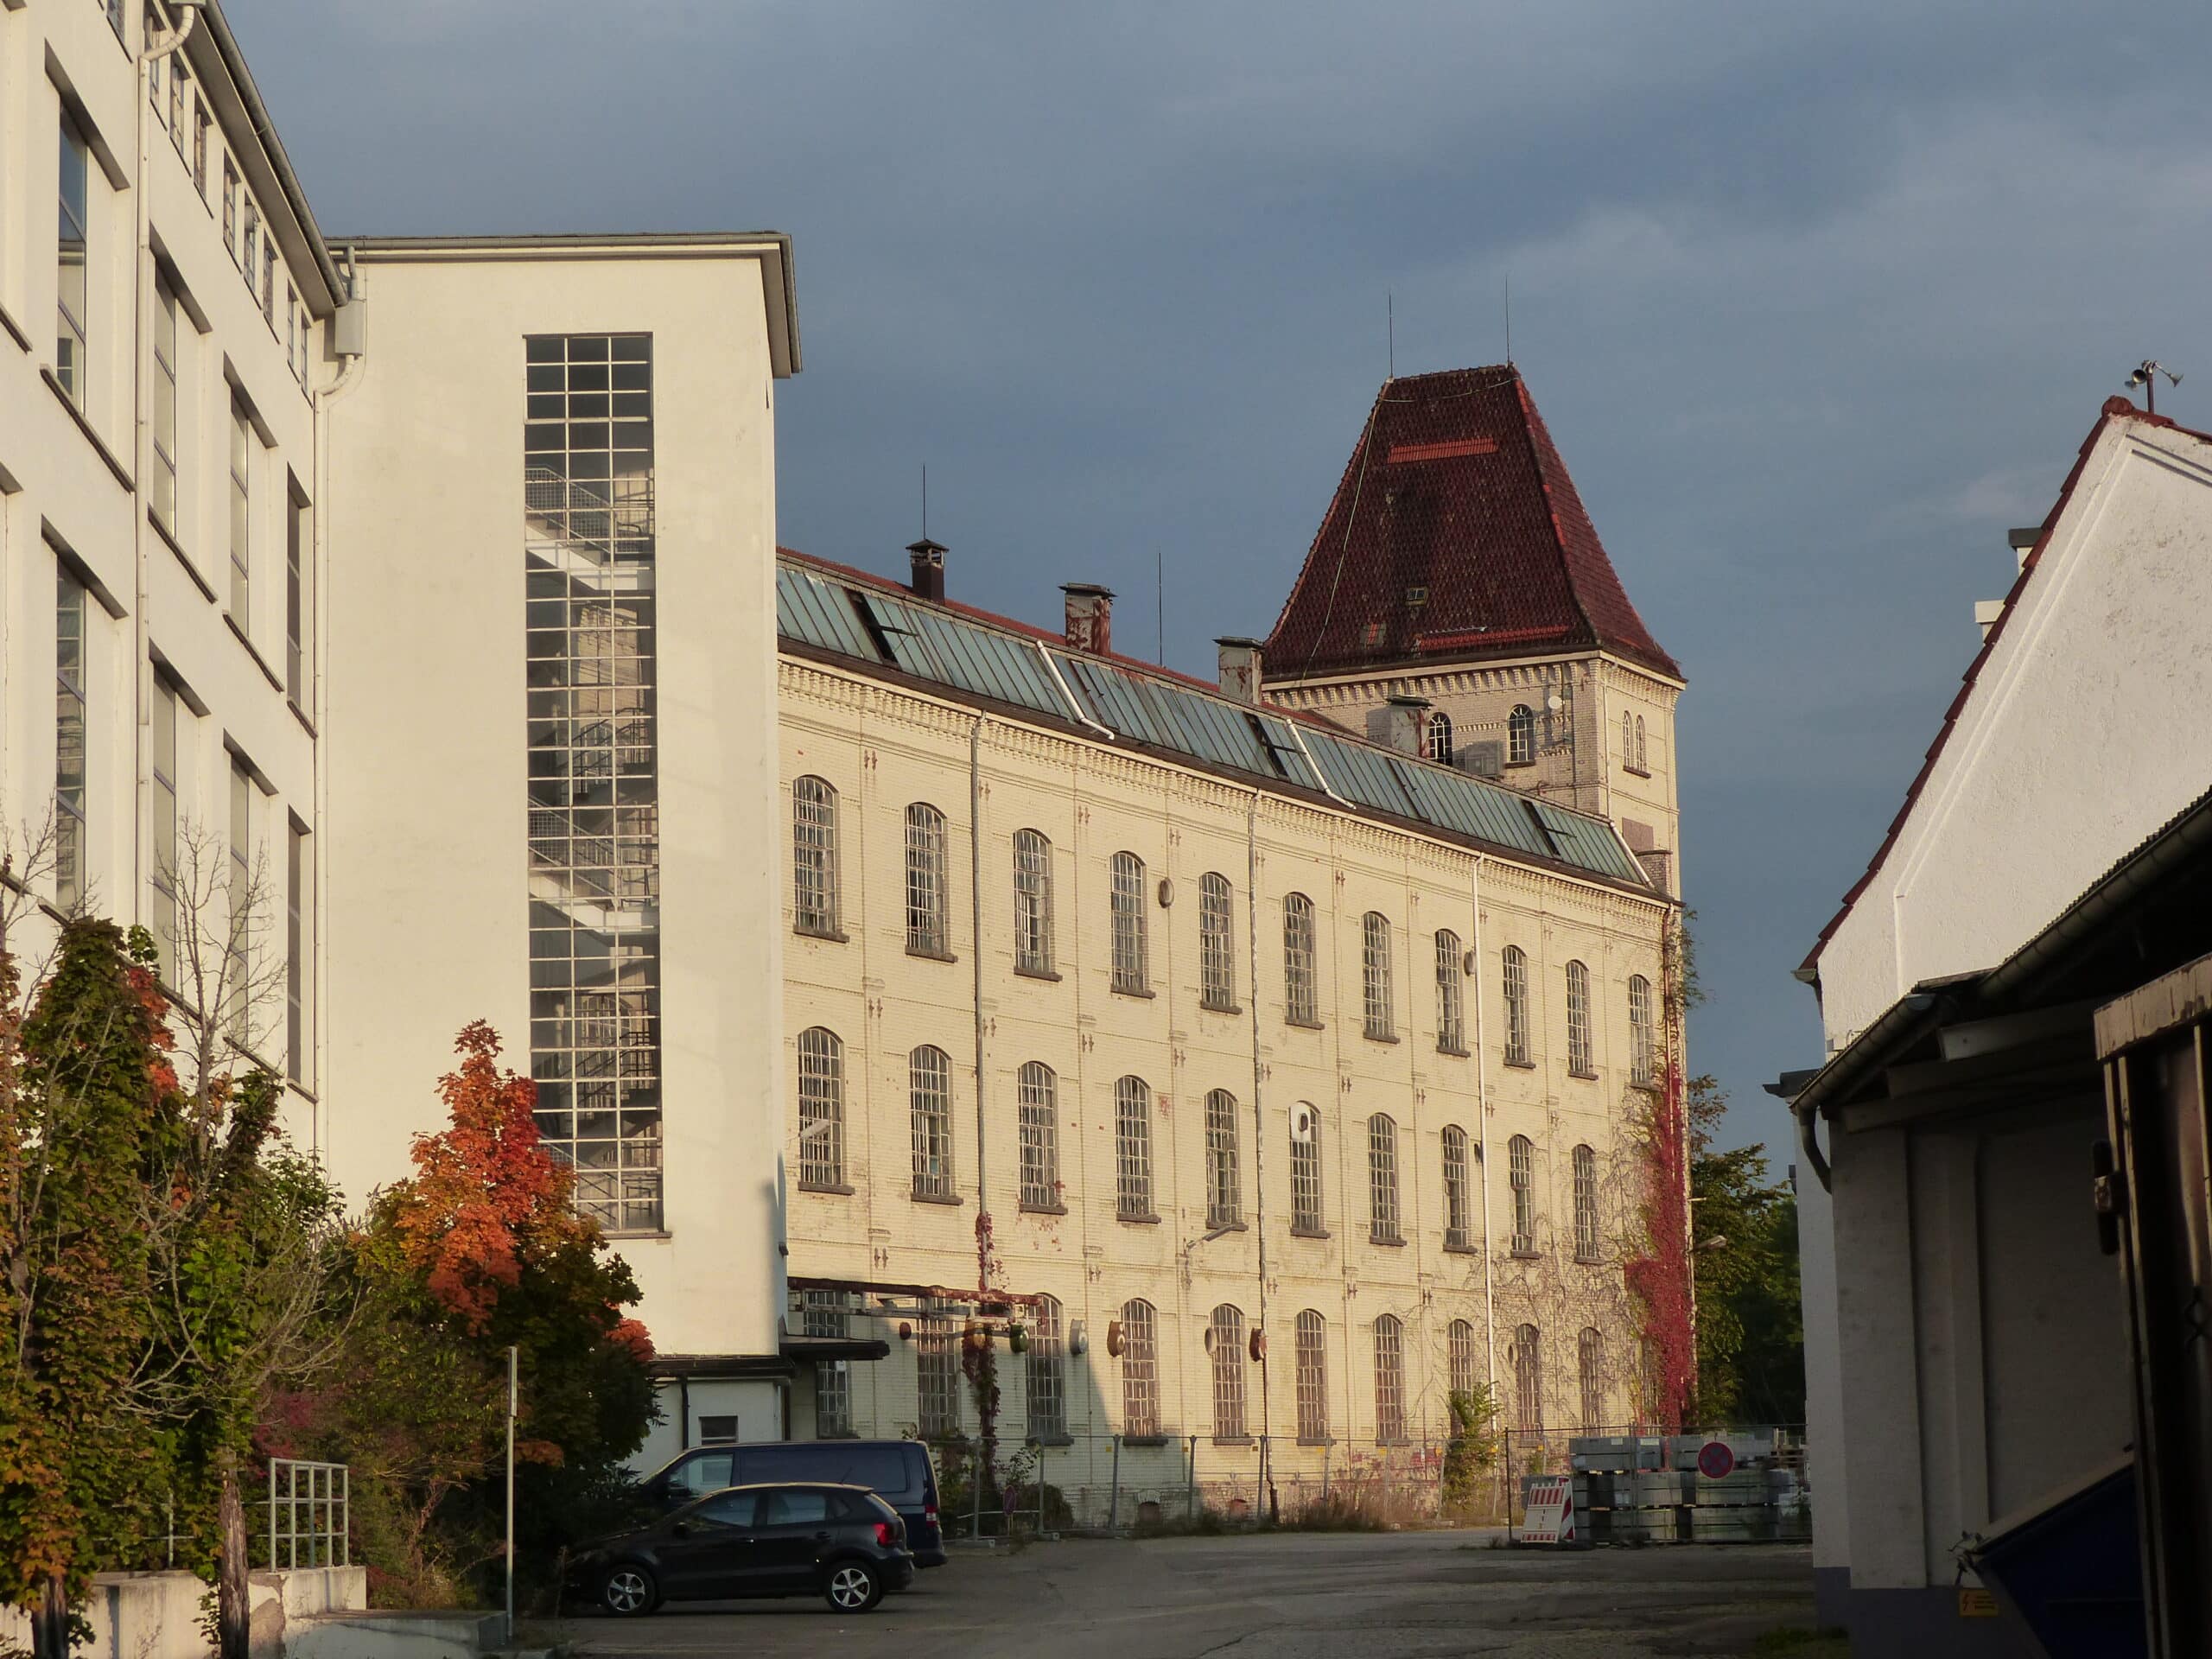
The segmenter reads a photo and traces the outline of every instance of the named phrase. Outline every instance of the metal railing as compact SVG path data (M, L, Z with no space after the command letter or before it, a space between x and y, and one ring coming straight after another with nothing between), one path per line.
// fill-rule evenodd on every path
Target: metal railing
M268 1469L269 1567L290 1569L350 1566L350 1469L343 1464L271 1459Z

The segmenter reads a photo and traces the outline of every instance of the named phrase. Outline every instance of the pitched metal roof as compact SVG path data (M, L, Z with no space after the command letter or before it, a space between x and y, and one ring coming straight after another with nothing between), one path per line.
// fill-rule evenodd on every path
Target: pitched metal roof
M1268 677L1277 682L1390 664L1462 661L1603 649L1680 680L1681 670L1650 635L1624 590L1517 369L1507 365L1390 379L1381 389L1301 572L1265 647Z

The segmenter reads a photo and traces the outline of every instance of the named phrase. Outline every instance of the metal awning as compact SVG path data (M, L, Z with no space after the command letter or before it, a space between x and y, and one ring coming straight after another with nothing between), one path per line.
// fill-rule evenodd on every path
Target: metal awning
M801 1335L786 1335L782 1338L779 1347L782 1357L798 1362L878 1361L889 1357L889 1343L881 1339Z

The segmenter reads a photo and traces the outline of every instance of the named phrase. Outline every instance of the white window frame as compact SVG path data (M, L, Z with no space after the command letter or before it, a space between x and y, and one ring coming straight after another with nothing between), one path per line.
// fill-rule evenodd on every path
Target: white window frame
M912 1149L912 1193L917 1199L949 1201L957 1198L951 1128L952 1090L950 1061L944 1051L931 1045L921 1045L911 1052L908 1058L910 1109Z
M1317 979L1318 957L1318 923L1313 902L1306 893L1293 892L1284 899L1284 959L1286 1019L1288 1023L1309 1027L1319 1025Z
M1122 1429L1125 1439L1157 1439L1160 1432L1157 1312L1151 1303L1141 1298L1126 1302L1122 1310L1123 1351L1121 1357L1123 1390Z
M1571 1155L1575 1230L1575 1258L1580 1262L1594 1262L1601 1259L1601 1247L1596 1153L1587 1143L1576 1145Z
M791 786L793 898L793 931L807 936L834 940L839 938L839 791L824 778L809 773L794 779Z
M1379 912L1369 911L1362 918L1362 952L1364 1035L1372 1040L1390 1041L1395 1040L1392 960L1392 930L1389 919Z
M1434 938L1437 1005L1437 1046L1440 1052L1461 1056L1467 1052L1465 1011L1463 952L1459 935L1448 929L1437 931Z
M1026 1210L1056 1212L1063 1210L1058 1166L1057 1121L1057 1076L1052 1068L1040 1061L1023 1063L1017 1074L1020 1148L1020 1206Z
M843 1044L838 1034L826 1027L814 1026L800 1032L797 1039L799 1187L803 1190L835 1192L845 1189L844 1135L845 1128Z
M1529 980L1527 954L1517 946L1506 945L1502 954L1502 982L1505 1015L1505 1064L1528 1066L1533 1064L1530 1040Z
M1408 1439L1405 1408L1406 1390L1402 1320L1387 1312L1376 1317L1374 1326L1376 1440L1379 1445L1405 1444Z
M935 957L949 957L949 891L946 823L943 812L926 802L908 804L904 814L904 849L906 890L906 950L910 954Z
M1395 1245L1402 1243L1397 1147L1398 1135L1395 1122L1388 1113L1375 1113L1367 1120L1370 1197L1370 1243Z
M1243 1225L1237 1130L1237 1102L1229 1090L1217 1090L1208 1092L1205 1101L1207 1224L1210 1229Z
M1245 1323L1241 1309L1229 1303L1214 1307L1208 1323L1213 1408L1213 1437L1217 1443L1247 1441L1245 1353Z
M1568 1070L1571 1076L1584 1078L1596 1077L1590 972L1586 963L1573 959L1565 965Z
M1233 936L1233 887L1225 876L1211 871L1200 878L1199 889L1201 1006L1218 1011L1236 1012Z
M1301 1444L1326 1444L1330 1440L1327 1395L1326 1319L1317 1310L1301 1310L1294 1323L1294 1354L1298 1437Z
M1126 1074L1116 1082L1116 1216L1120 1220L1155 1221L1151 1139L1152 1090L1142 1078Z
M1468 1133L1459 1125L1446 1125L1440 1134L1446 1217L1446 1248L1464 1249L1471 1247L1471 1166Z
M1519 1255L1530 1255L1535 1252L1533 1169L1533 1144L1528 1136L1516 1135L1509 1141L1509 1185L1512 1203L1511 1253Z
M1321 1236L1325 1232L1323 1214L1324 1187L1321 1149L1322 1120L1318 1109L1307 1103L1300 1103L1292 1109L1310 1112L1313 1130L1311 1139L1301 1141L1294 1136L1290 1144L1290 1161L1292 1202L1292 1231Z
M1146 899L1146 867L1143 861L1132 852L1118 851L1109 860L1109 899L1111 958L1111 985L1114 991L1141 995L1148 995L1148 934Z
M1014 899L1015 970L1035 976L1055 977L1052 902L1052 842L1039 832L1025 828L1012 837Z

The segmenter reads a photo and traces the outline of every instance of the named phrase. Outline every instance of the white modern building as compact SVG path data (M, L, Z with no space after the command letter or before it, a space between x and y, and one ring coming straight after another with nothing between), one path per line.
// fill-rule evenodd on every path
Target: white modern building
M2110 1134L2091 1018L2097 1003L2172 966L2137 854L2211 785L2212 439L2112 399L2043 525L2014 535L2018 576L2005 601L1977 607L1984 639L1887 836L1800 972L1820 995L1828 1055L1820 1070L1783 1080L1808 1138L1800 1194L1815 1548L1824 1619L1849 1624L1857 1650L1902 1655L2037 1653L2022 1624L1961 1590L1962 1546L2124 1454L2133 1435L2127 1323L2120 1276L2101 1254L2090 1187L2096 1144Z

